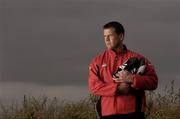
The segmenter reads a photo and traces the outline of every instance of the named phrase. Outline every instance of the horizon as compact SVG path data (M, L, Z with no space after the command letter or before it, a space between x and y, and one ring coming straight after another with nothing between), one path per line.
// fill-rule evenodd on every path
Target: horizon
M102 26L109 21L118 21L123 24L125 31L125 43L129 49L139 53L143 55L150 60L155 67L155 69L159 78L159 85L157 90L163 94L163 88L173 80L175 81L175 88L179 89L180 79L180 62L179 64L180 56L180 27L180 0L162 0L146 1L142 0L132 1L118 1L114 0L110 1L105 0L95 1L70 0L66 1L50 0L25 0L5 0L0 2L0 24L2 29L0 29L1 46L0 55L0 99L4 102L9 103L17 100L21 100L21 95L27 94L37 96L43 94L53 97L54 96L66 98L70 100L78 100L88 95L88 87L87 83L88 77L88 70L89 64L93 57L104 51L105 47L103 39L103 31Z

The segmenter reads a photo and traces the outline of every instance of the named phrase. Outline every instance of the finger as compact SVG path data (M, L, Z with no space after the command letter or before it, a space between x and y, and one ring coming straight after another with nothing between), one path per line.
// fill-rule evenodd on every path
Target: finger
M121 81L119 79L115 78L112 79L115 81Z
M122 82L124 81L120 79L116 79L114 78L112 79L116 82Z

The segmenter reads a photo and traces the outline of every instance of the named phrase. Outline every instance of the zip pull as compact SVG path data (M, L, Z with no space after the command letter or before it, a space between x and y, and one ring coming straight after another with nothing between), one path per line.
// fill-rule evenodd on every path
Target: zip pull
M118 57L117 55L115 58L114 65L116 65L119 58Z

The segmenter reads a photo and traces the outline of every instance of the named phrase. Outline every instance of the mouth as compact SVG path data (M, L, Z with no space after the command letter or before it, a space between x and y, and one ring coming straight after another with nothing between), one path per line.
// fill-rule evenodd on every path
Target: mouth
M110 46L112 44L110 43L106 43L107 46Z

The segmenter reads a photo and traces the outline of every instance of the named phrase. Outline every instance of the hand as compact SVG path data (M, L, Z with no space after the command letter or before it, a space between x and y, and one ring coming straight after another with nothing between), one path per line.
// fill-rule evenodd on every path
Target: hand
M118 82L130 84L134 82L133 81L132 73L130 73L130 72L126 70L122 70L122 71L117 74L119 74L119 78L113 78L114 81L118 83Z
M126 83L120 83L117 90L118 94L128 94L130 91L130 85Z

